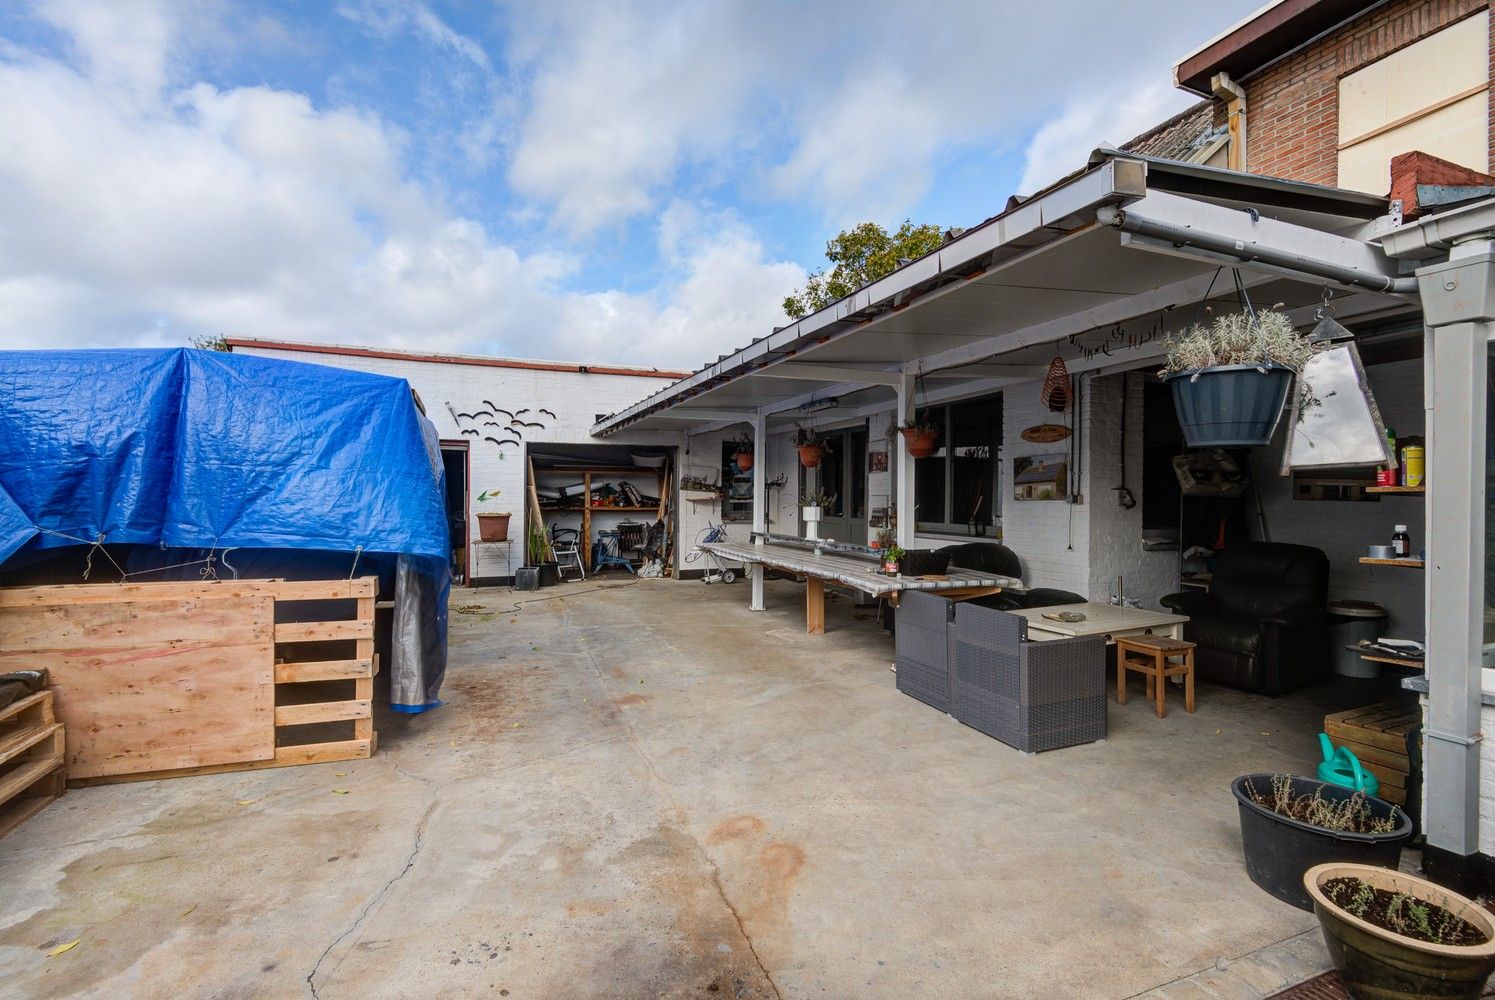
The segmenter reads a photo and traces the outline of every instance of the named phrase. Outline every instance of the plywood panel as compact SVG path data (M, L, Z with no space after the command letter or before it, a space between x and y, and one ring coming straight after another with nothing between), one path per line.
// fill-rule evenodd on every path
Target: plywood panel
M54 686L57 716L67 727L67 768L70 779L272 759L274 755L274 652L273 597L245 595L238 596L0 607L0 672L23 665L48 668Z

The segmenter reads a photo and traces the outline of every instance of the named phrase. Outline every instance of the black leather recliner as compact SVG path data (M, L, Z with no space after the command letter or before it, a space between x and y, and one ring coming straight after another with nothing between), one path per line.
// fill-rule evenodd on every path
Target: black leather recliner
M1205 680L1276 697L1326 677L1332 668L1329 653L1330 620L1327 613L1329 562L1323 551L1308 546L1244 541L1219 552L1209 592L1188 591L1162 597L1161 604L1190 619L1184 627L1184 639L1196 643L1196 677Z

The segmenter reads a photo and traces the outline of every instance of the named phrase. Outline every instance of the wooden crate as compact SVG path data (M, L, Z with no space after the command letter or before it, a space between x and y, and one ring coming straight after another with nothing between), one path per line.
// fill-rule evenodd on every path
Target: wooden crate
M372 682L378 666L373 647L376 579L299 582L264 580L84 585L0 589L0 671L13 662L48 668L57 691L57 713L66 726L68 783L76 785L192 775L369 757L377 748L372 716Z
M65 730L56 718L52 690L43 690L0 709L0 837L1 839L64 792Z
M1358 757L1365 768L1375 774L1381 785L1381 798L1399 805L1406 805L1406 792L1411 765L1407 750L1407 734L1422 725L1421 709L1417 702L1400 700L1375 704L1325 716L1324 730L1336 744L1346 746Z

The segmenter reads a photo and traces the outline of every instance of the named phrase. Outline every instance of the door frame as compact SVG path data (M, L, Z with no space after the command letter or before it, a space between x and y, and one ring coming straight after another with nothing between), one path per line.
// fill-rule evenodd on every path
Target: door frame
M472 507L471 492L472 480L470 443L465 440L439 439L439 449L443 456L447 452L461 452L464 475L463 504L463 536L461 548L463 555L463 585L471 586L473 577L471 542L472 522Z

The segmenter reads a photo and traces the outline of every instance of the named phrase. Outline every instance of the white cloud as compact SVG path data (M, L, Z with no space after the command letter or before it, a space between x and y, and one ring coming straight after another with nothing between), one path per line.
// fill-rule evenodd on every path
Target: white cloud
M490 59L478 42L452 28L427 5L416 0L361 0L361 2L339 4L338 13L387 37L409 30L414 31L429 42L455 53L483 70L491 69Z
M130 91L142 100L119 101L119 67L83 59L84 70L33 55L0 62L0 216L0 346L94 346L182 342L194 335L245 335L656 364L692 364L761 333L778 315L778 301L801 275L797 266L766 260L762 246L732 218L679 208L660 227L667 255L683 277L653 294L568 292L581 262L569 253L521 253L408 178L403 135L375 115L351 109L319 109L303 94L265 87L170 86L165 69L176 23L167 17L130 58Z
M1131 85L1073 98L1057 116L1037 131L1026 149L1023 173L1018 184L1018 193L1031 194L1084 165L1090 152L1102 145L1115 146L1128 141L1197 100L1156 81L1134 81Z

